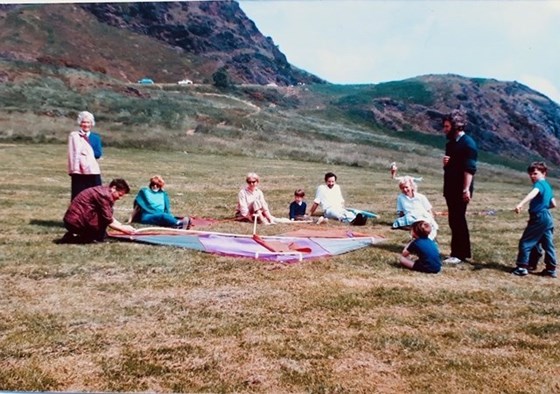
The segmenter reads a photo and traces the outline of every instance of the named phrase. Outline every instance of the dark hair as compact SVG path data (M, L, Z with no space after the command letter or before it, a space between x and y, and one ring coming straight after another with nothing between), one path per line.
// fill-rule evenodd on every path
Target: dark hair
M455 109L450 113L444 116L443 121L444 122L448 121L452 126L453 131L464 131L467 124L467 117L466 112L462 109Z
M414 223L413 222L412 228L413 232L420 238L427 238L431 232L432 230L432 226L428 222L421 220Z
M110 182L109 187L115 187L116 190L124 192L126 194L130 193L130 188L128 184L124 179L118 178L114 179Z
M296 189L294 193L294 196L303 197L305 196L305 193L303 189Z
M543 162L533 162L528 166L527 171L527 173L530 174L534 171L537 170L546 175L548 169L545 163Z
M332 172L328 172L325 174L324 181L325 179L325 183L329 178L334 177L336 182L337 178L337 176Z

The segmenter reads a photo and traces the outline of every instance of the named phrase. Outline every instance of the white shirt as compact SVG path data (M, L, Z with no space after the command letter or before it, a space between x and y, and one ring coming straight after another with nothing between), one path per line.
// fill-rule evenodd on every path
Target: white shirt
M341 190L339 185L335 184L331 190L325 183L317 188L316 196L314 200L314 203L320 204L322 211L331 210L338 210L344 208L344 200L342 196Z
M429 212L431 211L432 207L427 198L423 194L417 193L414 194L414 197L410 198L406 194L402 193L398 195L397 202L397 212L402 212L405 214L409 214L418 217L431 216Z

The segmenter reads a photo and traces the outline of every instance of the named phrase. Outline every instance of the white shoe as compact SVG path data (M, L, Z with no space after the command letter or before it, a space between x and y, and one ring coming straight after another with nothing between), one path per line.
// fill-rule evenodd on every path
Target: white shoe
M442 263L449 264L457 264L462 263L462 260L456 257L451 256L442 261L444 262Z
M322 216L318 218L317 223L318 224L324 223L322 222L326 219Z

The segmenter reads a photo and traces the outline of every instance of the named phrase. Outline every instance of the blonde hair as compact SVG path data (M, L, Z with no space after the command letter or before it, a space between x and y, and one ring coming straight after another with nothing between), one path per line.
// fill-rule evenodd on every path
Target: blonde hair
M415 193L417 190L417 185L413 178L409 176L404 176L399 182L399 187L401 190L403 186L406 185L408 185Z
M247 182L252 179L257 180L255 181L260 181L260 179L259 177L256 173L252 172L248 172L246 176L246 182Z
M83 120L87 120L91 121L92 126L96 125L95 124L95 119L93 114L87 111L83 111L79 113L77 119L77 124L80 125Z
M157 186L158 188L163 189L165 182L163 178L159 175L154 175L150 180L149 187L152 188L153 186Z

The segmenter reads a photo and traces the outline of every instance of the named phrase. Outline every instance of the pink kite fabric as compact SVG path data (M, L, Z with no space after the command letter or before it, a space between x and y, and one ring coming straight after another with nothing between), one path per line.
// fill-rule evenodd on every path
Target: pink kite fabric
M257 240L250 236L211 232L161 229L159 233L157 228L152 228L144 233L137 233L133 235L120 234L113 232L109 234L112 238L151 244L173 246L192 249L225 256L242 257L252 258L261 260L287 263L330 256L345 253L385 241L383 237L369 235L365 236L353 234L341 236L320 237L314 232L313 236L257 236Z
M275 252L294 252L309 253L311 252L311 248L306 247L300 244L295 243L291 243L287 244L283 242L278 241L266 240L263 239L259 236L255 234L252 239L269 250Z

